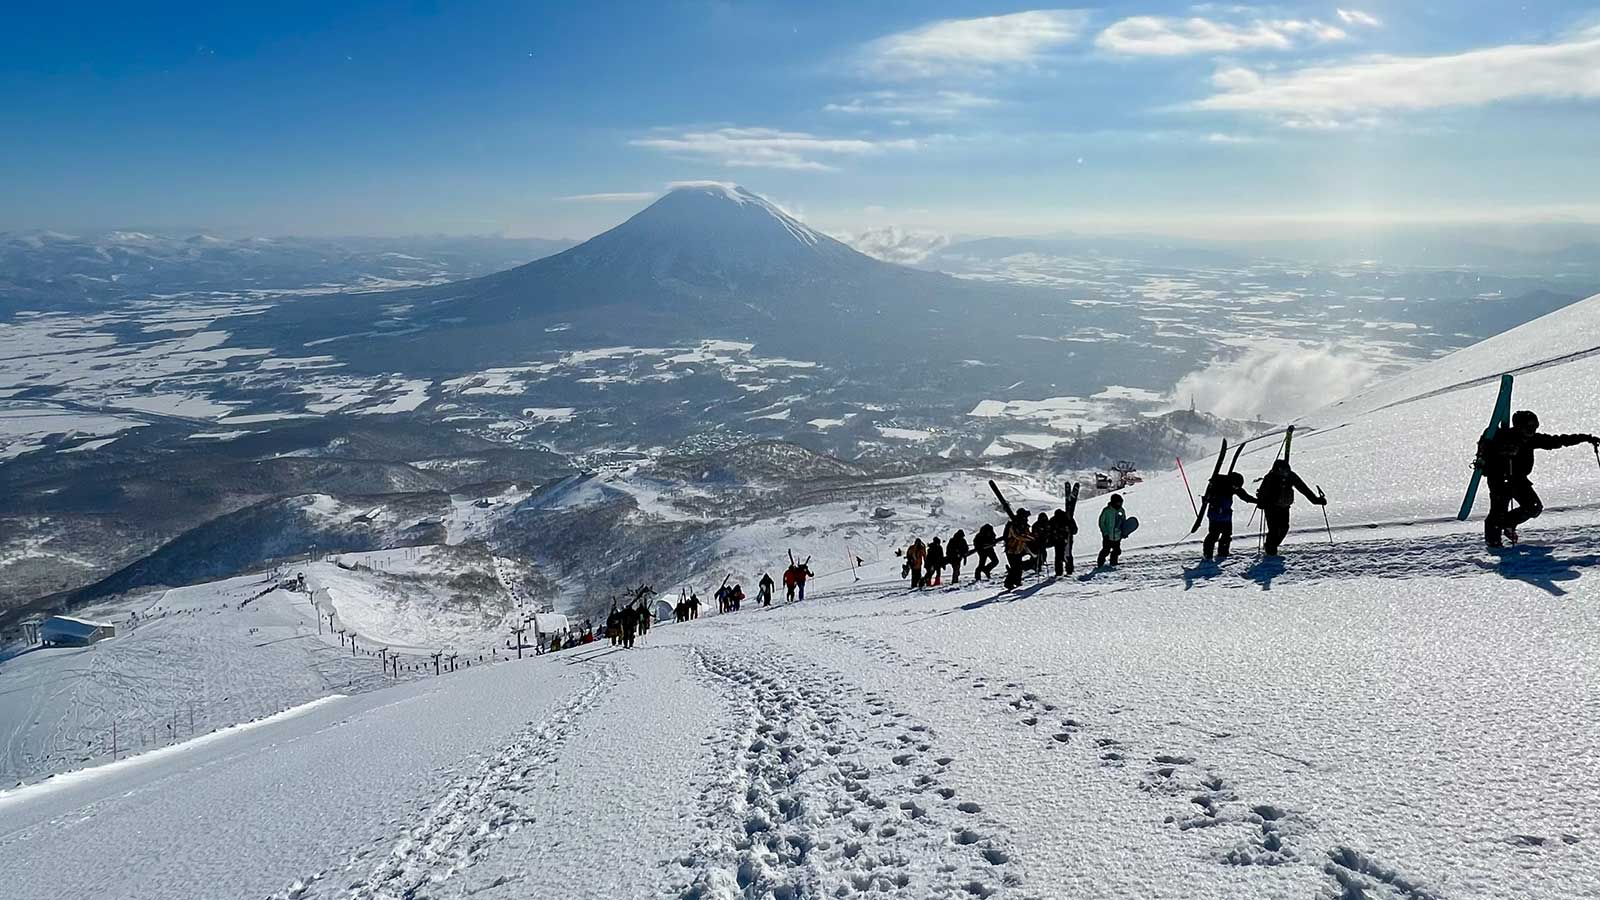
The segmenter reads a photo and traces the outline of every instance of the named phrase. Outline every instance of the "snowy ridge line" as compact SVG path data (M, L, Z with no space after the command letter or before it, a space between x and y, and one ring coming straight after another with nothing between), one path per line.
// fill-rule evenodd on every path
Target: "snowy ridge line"
M1504 375L1516 376L1581 360L1600 354L1600 346L1590 348L1552 357L1500 372L1471 379L1383 405L1372 410L1372 412L1380 412L1397 407L1496 382Z
M207 734L98 765L59 773L47 776L46 780L0 792L0 808L50 792L79 785L196 749L226 739L239 733L290 719L343 698L347 695L335 693L253 720L229 725Z
M419 824L401 833L387 856L365 878L342 889L330 869L296 881L273 900L300 900L311 897L334 896L388 900L416 897L426 885L442 883L468 867L503 838L531 820L518 803L519 797L544 786L526 784L529 777L555 761L581 717L618 677L618 666L608 662L592 670L587 684L572 693L543 719L515 734L508 745L469 774L456 778ZM359 866L365 852L350 857L345 870Z
M697 649L695 669L726 686L734 714L720 762L727 773L702 791L700 826L710 834L695 849L676 860L684 870L670 892L683 900L873 896L916 897L988 897L1010 893L1023 882L1001 828L984 816L978 803L956 801L956 790L943 783L954 757L937 756L935 732L883 697L768 645L737 656Z

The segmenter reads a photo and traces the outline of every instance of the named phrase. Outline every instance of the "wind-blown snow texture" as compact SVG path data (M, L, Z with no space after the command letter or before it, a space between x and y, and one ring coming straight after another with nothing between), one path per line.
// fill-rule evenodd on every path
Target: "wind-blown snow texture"
M659 626L632 652L601 645L461 672L344 699L101 779L0 795L0 878L14 897L743 897L1382 898L1386 900L1600 896L1600 730L1593 726L1600 672L1595 503L1600 474L1586 448L1547 455L1536 475L1554 510L1525 528L1525 548L1492 557L1453 515L1493 388L1440 389L1540 360L1600 314L1593 299L1547 333L1516 333L1302 420L1295 464L1335 498L1336 546L1310 531L1293 535L1282 563L1245 553L1221 568L1200 566L1193 547L1130 546L1122 567L1003 592L988 584L907 593L893 557L818 579L805 603ZM1517 397L1557 428L1595 423L1594 363L1587 357L1522 373ZM1162 479L1128 494L1150 533L1188 529L1183 490ZM1098 503L1087 499L1078 516L1087 538ZM941 531L977 509L959 501ZM1270 451L1245 456L1254 475ZM796 513L784 533L804 534Z

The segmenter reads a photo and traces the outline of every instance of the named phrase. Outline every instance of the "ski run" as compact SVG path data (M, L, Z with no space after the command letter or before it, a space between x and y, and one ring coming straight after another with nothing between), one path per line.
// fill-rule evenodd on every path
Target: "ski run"
M164 655L186 653L178 629L242 629L267 615L296 639L237 678L245 695L263 697L276 676L280 715L111 763L0 790L0 880L5 898L737 898L1289 898L1397 900L1600 897L1600 466L1588 447L1540 452L1533 478L1548 508L1522 528L1522 544L1493 554L1484 548L1485 496L1466 524L1455 517L1502 373L1516 375L1515 408L1535 409L1550 430L1583 432L1600 424L1600 298L1593 298L1295 421L1293 470L1327 491L1329 521L1302 499L1280 558L1258 554L1258 525L1238 503L1232 558L1204 563L1183 481L1175 470L1126 492L1127 511L1144 522L1115 569L1093 569L1099 496L1078 505L1077 574L1030 577L1012 592L991 581L911 590L892 551L912 539L1002 522L983 472L941 476L940 511L894 525L859 569L819 570L803 601L718 614L708 595L726 571L781 573L785 548L820 551L840 525L833 508L804 508L727 533L716 572L701 578L702 616L687 623L660 621L629 651L599 642L375 686L319 648L311 604L268 593L259 613L192 615L164 625ZM35 652L0 665L0 699L53 657L93 667L140 631L87 650ZM997 473L1009 502L1038 512L1058 506L1062 486ZM1284 441L1279 435L1227 450L1252 492ZM236 579L182 590L199 607L209 590L224 600L253 593ZM231 713L236 721L278 711L265 699ZM52 714L41 705L0 707L32 720Z

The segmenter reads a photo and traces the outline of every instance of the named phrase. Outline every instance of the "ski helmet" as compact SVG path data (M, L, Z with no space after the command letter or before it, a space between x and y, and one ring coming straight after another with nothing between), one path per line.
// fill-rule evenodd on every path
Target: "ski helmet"
M1235 487L1242 487L1245 483L1245 479L1242 473L1233 472L1228 475L1228 482Z
M1530 410L1520 410L1515 413L1512 418L1512 423L1515 428L1527 431L1536 431L1539 427L1539 420L1536 414Z

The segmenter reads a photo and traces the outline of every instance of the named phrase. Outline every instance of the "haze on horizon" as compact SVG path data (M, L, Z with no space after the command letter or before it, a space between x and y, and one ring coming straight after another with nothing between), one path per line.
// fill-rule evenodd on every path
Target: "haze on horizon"
M642 8L619 4L282 4L267 12L180 2L132 11L109 4L21 10L0 42L0 229L215 229L258 234L497 234L586 238L624 219L676 181L708 179L745 183L830 232L909 225L962 233L1141 230L1246 237L1402 223L1600 222L1600 177L1591 159L1600 90L1600 14L1572 2L1408 4L1385 1L1245 5L1136 1L1065 9L944 1L914 5L685 2Z

